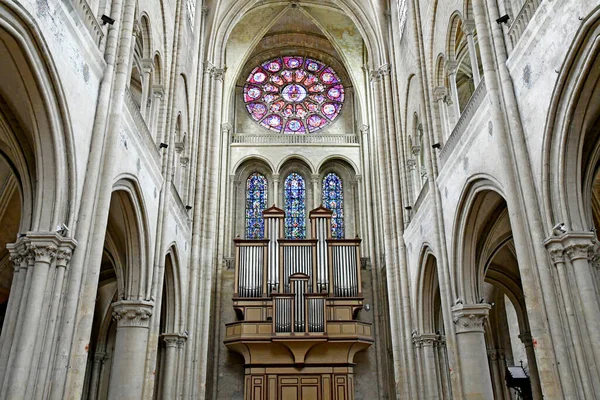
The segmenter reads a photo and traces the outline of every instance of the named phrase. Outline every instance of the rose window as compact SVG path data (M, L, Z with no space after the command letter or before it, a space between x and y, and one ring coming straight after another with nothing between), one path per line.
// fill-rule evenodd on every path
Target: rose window
M295 56L271 59L253 69L244 87L244 101L250 116L262 126L275 132L289 134L302 134L316 132L333 122L340 112L344 101L344 89L338 76L332 68L316 60Z

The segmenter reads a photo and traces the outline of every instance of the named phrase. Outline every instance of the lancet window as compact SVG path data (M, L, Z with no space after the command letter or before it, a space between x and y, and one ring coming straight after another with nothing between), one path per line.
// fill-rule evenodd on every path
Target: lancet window
M267 207L267 179L262 174L255 172L248 177L246 185L246 207L245 211L246 225L246 239L264 239L264 223L263 212Z
M329 173L323 178L322 185L322 199L323 205L333 213L331 221L331 233L333 238L338 239L344 238L344 221L343 198L343 190L342 181L338 175L334 173Z
M286 214L285 219L285 235L286 239L305 239L306 235L306 192L305 181L303 177L297 173L292 173L285 179L284 190L284 210Z

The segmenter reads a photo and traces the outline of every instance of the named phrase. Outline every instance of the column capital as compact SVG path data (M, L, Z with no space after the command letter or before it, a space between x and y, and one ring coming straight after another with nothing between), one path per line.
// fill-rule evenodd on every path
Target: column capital
M453 307L452 306L453 320L457 328L456 332L457 334L474 332L479 332L483 333L484 329L484 322L488 317L491 306L490 304L483 303L481 304L473 304L469 305L459 304Z
M139 61L144 73L151 73L153 72L155 67L153 59L143 59Z
M533 338L531 334L531 332L524 332L518 335L518 336L521 341L525 347L533 346Z
M173 333L166 333L161 335L166 347L176 348L177 346L177 342L179 339L179 334Z
M180 154L182 153L185 148L185 146L184 142L180 141L174 143L175 151Z
M320 175L318 174L313 174L312 173L311 178L313 182L317 182L317 184L320 178Z
M51 264L56 258L60 250L60 262L59 266L66 266L65 262L70 259L70 254L74 249L77 243L74 239L64 237L55 232L28 232L21 240L25 243L27 256L29 262L38 262Z
M498 358L498 351L495 349L488 349L487 352L488 356L492 361L496 361Z
M450 75L455 74L458 67L458 62L455 60L447 60L445 63L445 68L447 75Z
M113 308L113 317L117 322L117 328L136 327L148 328L150 323L150 317L152 316L154 304L150 302L138 300L121 300L112 304Z
M165 93L164 86L162 85L153 85L152 90L154 96L160 98L162 98L163 97Z
M271 177L274 182L279 182L280 180L280 175L278 174L272 174Z
M437 343L439 339L439 335L438 335L434 333L429 333L425 334L421 334L421 338L423 346L428 346L432 347Z
M221 126L221 130L222 134L227 135L229 135L231 132L233 127L232 126L230 123L223 123Z
M181 157L180 158L180 165L185 168L188 165L189 161L189 157L185 156Z
M553 236L547 239L544 243L554 261L554 257L560 259L560 248L568 256L570 261L573 261L581 259L589 259L589 251L594 248L596 239L594 233L590 232L567 232L559 236Z
M361 126L360 124L359 131L363 134L368 134L370 128L368 124L362 124Z
M549 242L551 243L546 243L546 247L551 259L552 263L555 265L559 263L564 263L565 259L564 254L565 250L561 243L553 242Z
M463 21L462 26L462 31L467 35L473 35L475 31L476 27L475 21L473 20L467 19Z
M433 93L432 93L436 101L444 100L445 96L447 96L448 91L446 87L444 86L438 86L433 88Z
M104 363L108 358L108 356L106 352L96 352L94 355L94 361L98 363Z
M211 72L212 77L216 80L221 81L223 81L225 72L226 72L226 68L213 68Z

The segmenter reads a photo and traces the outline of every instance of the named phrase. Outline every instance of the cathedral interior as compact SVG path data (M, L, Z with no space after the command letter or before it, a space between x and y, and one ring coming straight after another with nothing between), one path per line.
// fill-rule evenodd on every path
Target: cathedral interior
M403 399L591 400L600 398L600 81L600 1L587 0L0 0L0 400L43 399L380 400Z

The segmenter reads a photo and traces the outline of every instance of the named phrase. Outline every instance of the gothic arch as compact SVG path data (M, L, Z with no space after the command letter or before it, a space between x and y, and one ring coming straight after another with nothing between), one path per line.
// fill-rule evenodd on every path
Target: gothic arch
M455 11L450 17L448 26L448 30L446 46L446 54L449 60L456 60L457 58L456 50L457 44L457 36L460 32L459 29L463 22L463 17L459 11Z
M594 227L592 208L592 186L596 177L600 160L600 142L597 138L599 134L597 121L600 116L600 49L600 8L596 8L584 21L564 62L553 94L544 135L542 171L546 225L549 232L556 223L564 223L569 230L588 231Z
M4 157L10 160L18 180L22 197L23 209L20 231L39 230L55 231L57 225L64 223L71 227L75 224L76 200L75 153L73 149L73 137L69 120L69 113L58 74L49 51L33 18L17 4L3 2L0 6L0 53L2 60L0 79L0 136Z
M461 194L458 209L453 226L453 230L450 259L453 271L451 276L454 280L452 287L455 299L459 299L469 304L477 304L481 298L482 288L485 272L477 253L481 251L477 243L482 224L492 223L496 220L491 214L502 204L506 204L504 195L499 184L489 176L483 175L477 175L468 180ZM487 195L487 201L486 205L487 209L482 207Z
M439 330L436 320L439 321L437 313L441 311L441 303L437 271L437 260L429 244L424 243L419 260L419 270L414 290L417 330L422 333L433 333Z
M120 241L122 254L125 254L124 265L124 291L121 295L121 299L149 299L153 280L152 269L146 267L151 264L150 241L145 203L137 182L129 178L119 178L113 186L109 216L109 225L113 223L115 235L118 235Z

